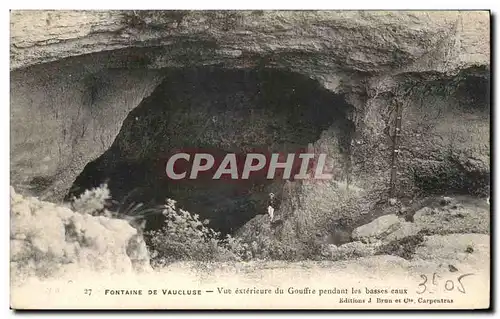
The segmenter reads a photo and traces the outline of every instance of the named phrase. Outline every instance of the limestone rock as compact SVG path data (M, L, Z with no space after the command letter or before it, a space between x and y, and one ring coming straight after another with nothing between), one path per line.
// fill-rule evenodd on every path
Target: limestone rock
M216 65L229 69L276 68L296 72L317 81L330 92L344 93L360 113L355 115L367 129L356 140L355 156L364 157L363 151L368 152L374 163L363 163L361 170L369 175L385 172L386 151L373 152L374 146L388 148L379 140L370 140L367 136L382 136L388 119L382 117L391 101L374 98L384 92L392 92L407 77L434 74L448 81L461 72L466 76L480 69L487 77L490 60L489 11L468 12L452 11L431 12L302 11L239 11L235 12L171 11L13 11L11 15L10 35L11 79L11 126L12 130L11 157L12 182L20 192L50 199L61 199L87 164L100 156L114 141L127 114L149 95L162 79L159 69ZM418 154L402 154L402 167L424 166L422 175L432 175L436 170L427 160L444 146L437 143L457 134L447 134L446 125L425 138L402 137L404 144ZM478 125L468 126L481 130L472 141L463 143L459 157L460 169L472 174L480 170L484 175L489 172L489 142L482 132L489 131L489 119L478 119ZM419 128L428 123L416 105L411 107L408 118ZM380 178L373 176L357 176L360 181L374 182ZM461 136L470 137L467 127L460 127ZM421 106L422 96L415 96L413 101ZM457 115L456 123L470 123ZM426 102L435 110L444 108ZM415 164L415 158L426 162ZM418 144L428 140L424 148ZM24 121L29 113L30 121ZM440 119L438 123L450 123ZM404 163L405 157L412 163Z
M133 269L139 272L148 271L151 271L149 251L142 235L136 233L129 241L126 250L127 256L130 258Z
M382 216L367 224L356 228L351 235L354 240L359 240L365 242L372 242L384 237L400 227L401 225L401 220L394 214Z
M127 161L140 161L145 148L155 144L150 135L165 136L141 117L127 122L127 116L166 79L163 71L172 68L197 70L202 66L215 66L224 70L270 69L296 74L317 81L327 94L345 94L345 101L354 107L338 117L350 120L344 123L349 129L331 127L323 131L318 141L306 140L312 147L324 150L338 165L337 178L344 178L343 164L350 164L350 183L334 185L316 182L314 186L299 188L276 213L281 219L276 224L256 217L242 232L294 243L307 241L317 233L325 234L328 223L346 219L349 232L380 197L378 191L387 187L388 153L392 146L386 135L394 97L398 97L402 87L416 80L414 95L405 95L404 127L401 138L399 185L403 194L414 194L416 189L477 186L486 189L489 175L489 138L490 126L487 96L490 62L490 18L488 12L443 11L439 12L283 11L195 12L69 11L11 11L11 181L20 193L38 196L43 199L62 199L76 178L112 145L125 145L133 151ZM59 240L64 236L59 220L63 220L79 231L87 224L101 228L107 223L72 217L75 213L34 199L28 204L16 194L11 194L15 221L12 227L11 239L27 241L38 251L73 260L83 237L75 235L76 240L62 250L39 234L44 228ZM467 213L446 207L434 214L424 211L417 215L416 227L440 231L487 232L489 225L488 210L471 208ZM361 240L376 241L393 232L397 221L386 229L370 230L373 225L359 229L367 233ZM207 99L196 90L196 94L204 99L201 104L213 105L216 100L236 101L248 99L238 91ZM99 234L89 231L90 241L98 251L105 251L106 243L94 238ZM234 134L215 125L207 134L235 138ZM348 163L338 140L352 141ZM183 123L212 115L194 108L195 117L186 116ZM40 227L31 225L31 216L42 217L43 221L55 226ZM405 223L394 238L413 233L416 229ZM246 137L263 130L253 125ZM446 89L449 94L432 93L428 89ZM228 118L247 119L231 111ZM355 135L340 136L352 128ZM470 100L477 101L477 107L470 108ZM185 113L181 108L174 112ZM189 130L190 125L180 125Z
M441 199L440 205L445 206L451 204L453 202L453 198L445 196Z
M18 276L21 282L26 276L49 277L81 270L120 272L133 271L133 261L142 260L142 267L147 268L144 261L149 261L144 246L129 244L133 242L141 242L137 230L130 226L125 220L113 219L74 212L68 208L26 197L21 197L11 189L11 267L14 271L13 275Z
M417 224L409 222L401 222L400 227L386 237L385 237L384 241L387 241L400 240L407 237L413 236L418 234L418 233L421 229Z
M439 70L489 63L489 12L465 12L453 11L427 12L307 11L237 11L224 13L201 11L160 12L148 11L82 11L13 11L11 15L11 56L13 68L57 60L66 57L129 47L147 47L149 43L175 47L174 39L185 35L186 39L215 42L208 48L200 48L205 54L190 51L168 50L172 56L168 57L167 51L160 51L161 55L153 59L156 67L175 66L178 54L197 54L199 63L213 63L224 60L238 64L259 53L276 52L275 60L279 65L292 61L299 67L317 68L314 73L329 74L329 67L341 66L351 71L374 72L395 68L394 63L410 72L421 69ZM460 46L459 50L443 56L439 55L441 45ZM308 53L318 61L313 64L308 62L303 53ZM207 55L208 61L198 58ZM459 44L454 43L454 39L460 39ZM456 28L458 22L462 27Z

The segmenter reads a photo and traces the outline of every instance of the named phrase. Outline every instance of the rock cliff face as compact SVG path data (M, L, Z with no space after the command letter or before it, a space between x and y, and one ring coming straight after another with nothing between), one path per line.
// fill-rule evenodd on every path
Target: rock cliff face
M340 69L348 73L366 72L371 74L390 72L393 76L398 73L432 71L451 73L473 66L489 64L489 12L443 12L323 11L221 11L217 12L151 11L13 11L11 18L11 67L14 69L84 54L135 47L159 49L149 53L151 67L168 66L202 65L223 63L229 66L251 67L257 63L267 63L271 66L290 67L294 70L317 76L324 75L334 78Z
M230 73L261 72L271 69L280 77L290 73L298 80L286 84L280 95L290 94L290 101L297 101L291 90L311 80L326 97L319 102L315 91L301 93L301 106L315 109L329 124L313 134L303 132L301 146L328 153L336 162L329 165L340 168L335 180L329 183L307 183L290 187L291 194L276 215L284 217L295 216L294 223L281 225L297 232L306 228L308 233L327 216L332 226L347 215L358 221L381 200L388 199L393 140L398 110L402 113L399 161L394 197L409 198L416 194L457 193L483 195L489 192L489 108L490 36L488 12L429 12L241 11L237 12L131 11L12 11L11 16L11 122L12 134L11 157L12 184L20 191L52 200L61 200L82 172L84 181L76 186L96 185L115 171L143 172L145 162L164 146L180 137L173 132L190 132L191 127L202 127L217 106L226 105L225 118L242 118L238 106L251 110L256 104L247 91L231 85L236 80ZM241 147L243 136L235 135L232 127L218 123L203 131L212 148L226 142L225 151ZM218 75L206 79L220 84L219 96L205 92L203 105L192 99L199 92L180 89L193 85L189 74L207 71ZM242 127L249 144L268 137L278 145L293 136L286 129L262 132L262 126ZM263 110L257 122L268 128L274 121L281 124L285 117L271 107ZM176 85L183 93L170 100L164 93ZM171 113L190 114L187 118L168 119ZM115 188L115 193L125 193L142 185L130 185L127 190ZM276 105L276 98L270 94L266 104ZM340 121L348 125L341 129L334 125ZM163 109L158 97L167 100ZM161 129L161 123L169 123L169 128ZM343 112L330 112L340 106ZM253 88L261 87L258 78Z

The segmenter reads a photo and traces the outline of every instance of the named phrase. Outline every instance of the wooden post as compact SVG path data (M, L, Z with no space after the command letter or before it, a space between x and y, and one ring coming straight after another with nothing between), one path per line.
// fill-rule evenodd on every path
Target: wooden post
M396 104L395 107L395 126L393 138L393 148L391 166L390 189L390 198L396 198L397 167L398 169L398 156L400 151L399 147L401 132L402 105L398 98L395 98L394 100Z

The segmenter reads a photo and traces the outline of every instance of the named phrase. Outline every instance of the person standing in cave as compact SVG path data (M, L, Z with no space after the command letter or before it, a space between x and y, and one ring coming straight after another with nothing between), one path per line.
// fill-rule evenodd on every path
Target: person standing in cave
M273 222L274 216L275 204L276 206L275 194L273 193L269 193L269 197L267 211L270 217L270 222Z

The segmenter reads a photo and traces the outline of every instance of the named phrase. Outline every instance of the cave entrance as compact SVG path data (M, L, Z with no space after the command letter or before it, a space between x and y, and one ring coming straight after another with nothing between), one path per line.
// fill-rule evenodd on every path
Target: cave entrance
M284 183L283 179L252 178L236 181L204 179L174 181L166 177L165 168L168 157L177 150L208 150L221 156L228 153L269 152L294 153L300 152L319 139L322 132L327 129L334 130L341 152L347 152L354 126L346 117L352 108L341 95L337 95L325 89L316 81L296 73L276 69L242 70L209 67L201 68L166 69L164 81L128 115L112 146L96 160L88 164L75 181L67 198L107 181L113 199L125 206L135 203L143 203L145 207L164 203L166 198L175 199L180 207L209 220L211 227L224 234L232 233L256 215L266 213L269 193L279 194ZM159 228L163 221L159 215L148 220L147 229Z

